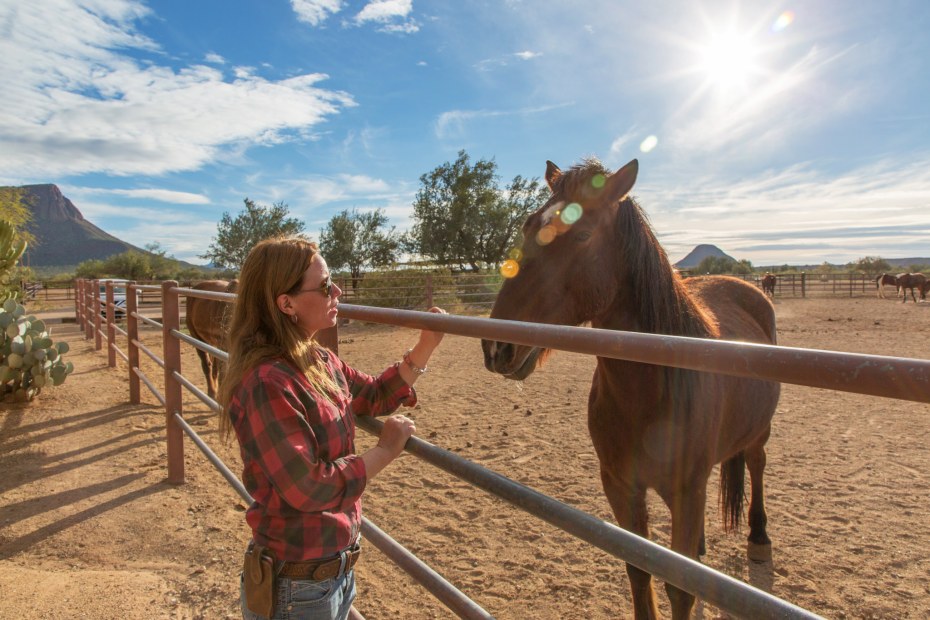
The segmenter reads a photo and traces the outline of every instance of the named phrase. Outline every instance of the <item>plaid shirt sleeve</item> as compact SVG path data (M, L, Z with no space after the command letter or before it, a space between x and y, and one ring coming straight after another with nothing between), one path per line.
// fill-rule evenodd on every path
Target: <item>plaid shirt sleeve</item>
M355 415L383 416L392 413L400 406L413 407L417 402L417 393L400 375L397 364L393 364L376 377L371 376L354 369L346 364L334 354L329 353L329 363L335 377L343 376L346 383L341 386L347 389L352 411Z
M366 485L366 473L363 461L354 454L354 428L348 419L347 402L334 403L315 395L300 373L283 363L263 364L244 381L240 395L238 419L233 420L245 463L258 468L267 483L254 489L253 497L274 513L283 509L275 503L283 502L300 512L347 511L358 501Z

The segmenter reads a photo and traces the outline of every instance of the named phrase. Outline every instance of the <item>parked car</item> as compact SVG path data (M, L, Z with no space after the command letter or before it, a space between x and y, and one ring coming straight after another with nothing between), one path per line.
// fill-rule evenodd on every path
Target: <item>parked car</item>
M113 284L114 312L114 316L117 320L126 317L126 309L127 287L130 280L109 278L109 279L99 279L99 293L101 302L106 303L106 287L108 282ZM106 309L105 305L101 305L101 316L106 317ZM140 300L140 291L136 290L136 299L138 304Z

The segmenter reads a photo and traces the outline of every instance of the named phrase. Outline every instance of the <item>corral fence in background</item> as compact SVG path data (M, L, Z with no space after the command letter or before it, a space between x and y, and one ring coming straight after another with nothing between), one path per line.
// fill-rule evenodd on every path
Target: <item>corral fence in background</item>
M401 309L427 308L437 304L453 314L475 315L489 312L504 279L498 272L475 273L409 269L386 272L363 273L359 278L337 274L333 279L343 291L342 302L368 306ZM878 295L874 276L852 273L821 274L800 272L776 273L775 298L859 297ZM52 302L76 299L73 286L38 282L24 283L24 295L27 299ZM158 306L161 301L160 281L138 281L142 306ZM761 289L760 274L738 274L733 276L752 283ZM191 287L193 282L179 282L180 287ZM682 277L690 277L700 275L682 271Z
M516 322L342 303L339 314L344 318L502 341L607 357L922 402L930 402L930 361L649 334ZM204 292L178 286L176 281L163 282L160 287L133 284L128 288L161 293L161 323L140 312L134 294L128 294L126 331L116 325L112 289L108 284L102 300L97 281L77 281L76 316L87 338L96 338L96 349L101 349L105 322L109 365L115 366L117 354L128 363L130 403L139 403L141 381L165 407L169 482L184 483L183 437L186 433L246 501L251 501L240 482L183 420L182 387L217 412L221 407L181 373L180 344L184 342L225 360L228 355L181 332L180 313L182 298L195 297L233 302L235 294ZM816 615L604 521L548 497L413 436L405 450L473 484L607 552L693 594L728 613L747 618L816 618ZM462 618L487 618L492 616L366 519L361 530L367 539ZM139 324L162 329L163 357L159 357L139 340ZM139 367L140 350L164 369L164 395ZM319 334L322 344L337 349L338 327ZM358 426L377 435L381 422L360 417ZM117 346L116 333L128 339L128 354Z

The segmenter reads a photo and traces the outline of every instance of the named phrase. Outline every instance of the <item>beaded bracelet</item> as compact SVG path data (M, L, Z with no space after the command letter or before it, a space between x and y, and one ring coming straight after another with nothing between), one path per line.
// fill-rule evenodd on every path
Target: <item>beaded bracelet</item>
M403 355L403 362L417 375L421 375L427 372L428 367L424 366L423 368L418 367L411 361L410 356L412 349L408 349Z

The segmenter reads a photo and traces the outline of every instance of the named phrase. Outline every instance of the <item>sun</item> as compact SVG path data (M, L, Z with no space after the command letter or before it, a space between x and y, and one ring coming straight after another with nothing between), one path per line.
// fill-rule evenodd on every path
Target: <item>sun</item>
M749 86L753 77L760 73L760 69L757 63L758 49L749 35L732 32L713 34L706 43L700 47L700 70L710 84L723 91L741 90Z

